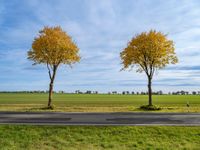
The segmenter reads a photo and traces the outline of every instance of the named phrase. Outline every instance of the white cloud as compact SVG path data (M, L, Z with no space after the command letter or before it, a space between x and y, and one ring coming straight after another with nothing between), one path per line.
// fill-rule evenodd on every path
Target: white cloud
M6 53L6 57L1 60L4 64L8 62L7 66L0 65L5 70L18 70L14 79L19 79L19 81L9 81L16 85L23 81L23 86L29 88L29 80L24 76L31 76L30 80L35 82L34 88L42 89L41 83L48 83L48 76L46 73L46 68L37 66L31 70L31 62L26 61L26 52L31 46L31 42L41 28L46 25L52 26L55 25L61 25L64 30L68 32L79 46L82 59L80 63L75 65L73 69L62 66L59 71L56 81L56 89L71 90L78 88L87 89L93 88L104 91L112 89L133 89L129 85L133 84L134 90L146 89L146 78L144 74L135 73L134 71L130 72L120 72L121 67L120 62L119 53L126 45L129 40L137 33L151 29L155 29L169 34L168 37L175 41L177 54L180 61L175 67L191 66L198 66L200 54L200 30L198 27L200 24L200 6L198 1L177 1L173 0L167 1L141 1L105 0L97 1L89 0L81 1L77 0L72 2L64 0L54 1L46 1L32 0L28 1L24 1L20 3L16 1L11 5L5 9L4 5L0 5L0 26L2 30L0 30L0 52ZM164 83L170 85L170 81L174 79L173 84L190 83L199 83L199 78L192 76L197 76L198 72L187 70L171 70L167 69L159 71L155 78L154 82L160 84ZM155 89L159 88L167 90L172 88L164 86L159 86L155 84ZM6 76L12 78L10 74L5 74L0 77L0 80ZM3 88L1 84L1 89L9 89L5 83ZM188 89L189 90L196 87L193 86ZM37 78L41 75L41 79ZM143 86L138 86L140 84Z

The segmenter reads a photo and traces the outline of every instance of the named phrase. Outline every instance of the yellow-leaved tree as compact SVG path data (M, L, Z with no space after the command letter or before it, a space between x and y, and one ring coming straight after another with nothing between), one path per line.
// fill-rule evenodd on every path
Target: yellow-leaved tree
M153 76L156 70L163 68L168 64L175 64L178 62L178 58L176 56L175 52L174 43L173 41L168 39L166 35L161 32L158 32L154 30L150 30L149 32L143 32L139 34L132 38L132 39L128 44L127 46L120 54L123 66L123 68L121 69L133 68L134 66L137 67L137 72L145 72L148 78L148 90L149 102L148 106L152 106L152 88L151 88Z
M28 59L34 61L34 64L46 64L47 67L50 80L49 89L48 108L52 108L52 97L53 87L54 81L58 67L62 64L66 64L71 66L73 64L77 62L79 62L80 58L79 54L79 49L74 42L73 42L71 37L64 31L63 31L61 27L57 26L55 27L45 27L40 31L39 32L39 36L35 38L32 44L32 48L28 53Z

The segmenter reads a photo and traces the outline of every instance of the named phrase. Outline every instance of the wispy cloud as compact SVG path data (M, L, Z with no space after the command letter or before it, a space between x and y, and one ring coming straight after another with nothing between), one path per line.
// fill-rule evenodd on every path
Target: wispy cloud
M200 3L196 0L187 1L187 0L180 1L172 0L167 1L157 0L153 1L139 0L134 1L130 0L103 0L99 1L89 0L60 0L56 1L52 0L21 0L20 2L16 0L9 1L1 0L0 11L0 68L2 72L0 76L0 90L33 89L40 89L47 90L49 81L46 66L32 66L32 62L28 61L26 58L27 51L31 48L32 41L42 27L46 25L50 26L59 25L72 36L79 47L82 58L81 62L77 64L71 69L63 65L59 70L56 80L56 90L65 90L72 91L78 89L86 90L91 89L102 91L113 90L146 90L146 78L144 74L135 73L134 71L130 72L120 72L121 67L119 55L120 51L124 48L129 40L136 34L151 29L155 29L167 33L169 38L175 41L176 51L179 58L179 63L175 66L170 66L160 71L155 75L154 82L154 89L170 90L176 87L191 90L197 89L200 83L199 72L200 68L199 64L200 52L200 19ZM31 82L34 86L29 86Z

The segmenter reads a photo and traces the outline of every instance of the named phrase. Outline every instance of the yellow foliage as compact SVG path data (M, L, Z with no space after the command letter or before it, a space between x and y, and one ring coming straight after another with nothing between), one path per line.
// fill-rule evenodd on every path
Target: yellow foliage
M60 64L68 64L70 65L80 60L80 56L78 55L79 49L76 45L72 40L70 36L59 27L45 27L39 32L39 36L35 38L32 44L32 48L29 52L28 50L28 59L32 60L37 64L43 63L47 64L51 66L57 66Z
M158 69L165 67L168 64L174 64L178 62L178 58L176 57L174 45L173 41L167 39L167 36L160 32L156 32L155 30L151 30L148 32L142 32L141 34L137 35L134 37L132 39L128 44L126 48L120 53L121 59L122 59L123 69L128 69L126 68L137 66L137 71L140 72L145 71L148 77L152 78L153 75L155 70Z

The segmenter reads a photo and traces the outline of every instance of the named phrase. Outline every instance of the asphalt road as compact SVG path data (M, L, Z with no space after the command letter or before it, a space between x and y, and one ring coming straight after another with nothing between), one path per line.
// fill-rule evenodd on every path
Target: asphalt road
M69 113L47 112L0 112L0 124L21 124L44 125L160 125L191 126L200 126L200 113L139 113L141 112L135 113L81 113Z

